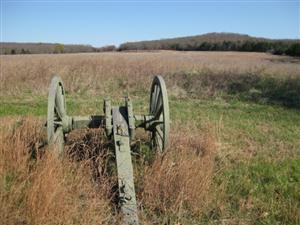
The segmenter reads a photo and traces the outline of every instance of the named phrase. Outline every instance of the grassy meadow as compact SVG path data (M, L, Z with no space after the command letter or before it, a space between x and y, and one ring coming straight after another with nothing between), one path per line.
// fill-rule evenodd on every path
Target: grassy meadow
M167 86L170 106L171 128L171 143L164 156L154 154L146 147L147 137L143 132L138 132L138 139L133 145L136 189L141 224L300 224L300 59L284 56L276 56L264 53L220 52L192 52L154 51L150 52L124 52L40 55L0 55L1 64L0 115L0 220L5 224L116 224L121 222L115 200L116 173L110 169L114 156L109 141L105 138L101 129L72 132L65 149L68 154L62 161L54 157L45 145L45 131L43 127L46 118L48 86L53 75L61 75L67 94L67 111L69 115L89 115L102 114L103 98L109 95L115 104L122 104L124 95L132 97L134 113L148 113L150 86L154 75L161 74L164 78Z

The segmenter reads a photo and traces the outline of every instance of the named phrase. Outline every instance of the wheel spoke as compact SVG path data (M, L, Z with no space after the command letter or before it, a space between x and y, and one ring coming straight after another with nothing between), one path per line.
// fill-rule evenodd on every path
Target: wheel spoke
M155 132L155 136L154 134L155 138L155 140L156 146L154 147L158 147L160 150L161 152L162 150L162 141L161 143L162 140L158 138L158 136Z
M153 114L155 109L155 99L157 90L157 86L155 84L153 92L150 94L152 94L151 98L151 102L150 109L151 114Z
M154 112L154 116L156 119L160 119L159 118L162 113L163 109L163 105L161 104L159 108Z
M156 109L158 99L161 94L160 86L158 84L157 87L157 91L155 97L155 107Z
M159 126L156 126L155 130L158 135L159 135L162 140L163 140L163 133Z
M62 116L59 109L58 105L55 103L54 109L55 107L55 112L54 112L57 118L62 119Z
M153 108L155 112L156 108L158 97L160 93L160 88L157 84L155 87L156 87L156 92L154 98L154 105Z
M61 119L64 115L64 102L62 93L62 89L61 86L58 86L57 91L56 89L55 103L57 111L57 112L59 115Z
M162 104L162 92L159 92L159 93L156 100L155 105L155 114L157 112L159 108Z
M52 143L55 144L57 149L56 148L58 154L62 154L63 153L64 145L64 136L63 131L61 127L59 127L54 133L52 137Z

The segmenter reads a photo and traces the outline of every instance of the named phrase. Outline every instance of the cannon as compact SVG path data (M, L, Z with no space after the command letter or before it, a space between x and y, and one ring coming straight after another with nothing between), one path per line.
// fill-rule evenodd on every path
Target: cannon
M106 136L113 141L114 145L118 179L119 202L123 217L124 224L138 224L138 210L136 202L136 198L133 173L133 167L131 157L131 144L135 137L135 129L142 128L150 133L150 147L159 154L163 153L168 145L170 125L169 112L169 107L167 91L165 83L161 76L155 76L152 83L150 91L150 96L149 113L146 115L137 115L133 113L133 107L131 99L126 96L124 105L118 106L112 106L109 98L105 98L103 106L104 115L72 116L68 116L67 111L67 107L65 99L66 92L62 81L59 76L54 76L51 81L49 88L48 101L47 121L46 123L48 144L53 146L59 155L63 155L64 151L64 146L68 133L75 129L90 128L104 128Z

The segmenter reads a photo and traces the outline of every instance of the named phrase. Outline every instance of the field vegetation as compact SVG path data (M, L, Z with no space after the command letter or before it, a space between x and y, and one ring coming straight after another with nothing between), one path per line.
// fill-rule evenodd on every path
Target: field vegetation
M300 59L263 53L154 51L156 52L125 52L43 55L1 55L0 126L0 220L5 224L116 224L120 222L120 215L115 201L116 197L115 187L116 181L115 171L111 169L114 161L113 149L101 129L72 132L65 148L66 156L61 162L45 144L45 132L43 125L46 117L48 84L54 74L62 76L67 92L67 111L69 115L102 114L103 97L110 96L115 104L122 104L124 95L128 95L133 99L134 113L148 112L150 86L154 75L161 74L166 81L170 103L171 117L171 144L163 156L150 151L147 146L148 137L142 131L137 133L138 139L133 145L136 188L141 224L300 224L300 218L300 78Z

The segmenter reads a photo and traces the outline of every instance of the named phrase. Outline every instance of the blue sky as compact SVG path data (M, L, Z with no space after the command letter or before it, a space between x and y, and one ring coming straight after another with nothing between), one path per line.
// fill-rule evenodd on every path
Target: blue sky
M39 0L1 0L1 41L20 42L44 42L72 44L90 44L96 47L111 44L118 44L129 41L157 39L201 34L209 32L234 32L248 34L254 36L273 38L300 38L300 0L230 0L204 0L150 1L146 0L136 1L99 1Z

